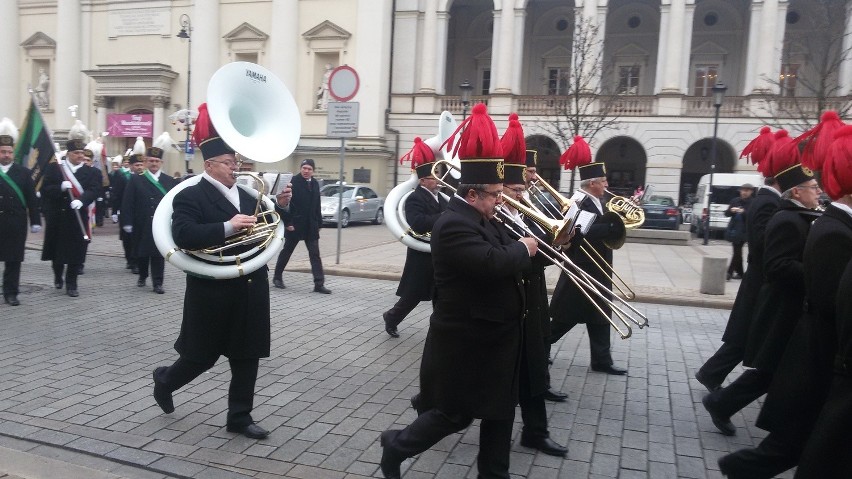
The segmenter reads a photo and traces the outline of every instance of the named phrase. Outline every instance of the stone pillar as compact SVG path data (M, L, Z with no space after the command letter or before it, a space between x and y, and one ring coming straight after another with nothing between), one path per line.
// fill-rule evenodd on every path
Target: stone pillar
M421 71L419 93L436 93L435 71L436 69L437 53L438 18L437 11L437 0L426 0L424 17L423 46L423 57L420 65Z
M497 73L500 68L499 61L500 57L498 49L501 41L501 28L498 27L502 22L502 11L496 9L493 13L492 45L491 52L490 68L491 72L491 81L489 91L489 93L494 93L496 83L495 81ZM475 71L474 76L470 81L474 87L473 93L479 93L480 87L478 75L478 71Z
M95 123L91 128L93 132L97 132L98 134L107 130L107 124L108 104L110 103L110 99L105 96L99 95L94 97L93 105L96 110L96 118Z
M441 95L446 94L446 74L447 52L448 31L449 13L445 11L438 12L436 36L436 47L435 78L436 94Z
M682 56L684 49L682 41L686 29L684 25L685 21L685 0L671 0L667 17L668 28L666 34L666 41L663 47L664 51L660 57L663 63L662 74L662 84L661 93L673 93L678 94L682 93L681 88ZM663 39L661 34L661 45Z
M415 93L418 67L417 50L417 40L419 36L419 11L415 10L400 11L399 7L395 13L394 50L392 72L392 92L402 94L410 94Z
M154 106L153 112L152 137L154 140L165 131L165 121L166 117L165 112L165 108L170 104L170 98L163 96L152 96L151 100Z
M515 21L514 29L515 35L512 70L513 73L511 87L513 93L517 94L521 94L521 80L523 69L523 57L525 33L525 22L526 12L522 9L517 9L514 11Z
M838 92L839 97L849 95L852 90L852 58L847 54L842 61L838 75L838 79L840 88ZM848 52L852 51L852 2L847 2L845 12L845 26L841 52Z
M693 32L694 18L696 6L694 3L690 3L685 6L684 13L684 26L681 39L681 57L679 62L680 80L680 94L688 94L688 86L691 74L690 70L691 66L691 44Z
M756 34L749 33L749 42L747 56L747 72L752 71L747 77L752 89L745 94L764 94L777 89L771 82L777 80L777 75L772 76L773 66L779 63L781 52L776 52L776 29L781 28L783 38L784 23L778 26L778 0L753 0L752 9L752 20L750 24L750 29L756 27Z
M492 69L491 75L492 79L492 87L491 91L496 94L512 94L511 86L512 82L514 61L513 57L516 42L514 29L515 21L513 2L503 0L499 24L495 20L494 29L500 29L499 41L492 48L492 57L497 57L496 69Z
M56 65L55 74L51 81L54 87L55 99L52 103L55 111L55 129L66 129L71 127L74 122L67 109L73 105L78 105L78 109L85 109L87 105L81 105L80 97L81 85L81 12L80 0L58 0L57 7L57 32Z
M297 70L294 66L298 64L299 12L298 3L291 0L273 0L269 52L269 60L270 70L276 74L295 97L297 88Z
M192 45L190 55L192 75L191 82L192 106L196 106L206 100L208 82L220 65L220 50L221 36L219 28L220 20L220 8L218 0L196 0L191 18L192 28Z
M387 106L388 80L387 71L390 52L390 17L385 13L390 11L390 0L372 0L368 2L358 2L356 19L358 35L354 46L356 59L358 58L358 68L360 80L360 89L355 100L374 106L370 108L361 108L359 116L359 137L368 137L375 138L382 137L384 133L384 113Z
M4 52L4 70L0 78L0 113L13 119L17 122L24 117L21 100L28 98L27 92L22 90L20 81L20 66L19 25L18 2L10 1L0 2L0 17L5 19L3 28L0 28L0 51Z
M666 58L668 53L669 35L669 26L671 14L671 4L660 4L660 26L657 56L658 60L656 64L654 94L660 94L664 86L664 73L666 65Z

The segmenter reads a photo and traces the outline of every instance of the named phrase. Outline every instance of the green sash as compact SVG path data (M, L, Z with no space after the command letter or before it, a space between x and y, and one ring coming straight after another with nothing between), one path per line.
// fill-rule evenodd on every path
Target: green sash
M167 192L163 186L158 182L148 170L146 170L143 174L154 186L158 188L161 193L165 196Z
M0 178L6 181L9 185L15 192L21 202L25 208L28 207L24 196L18 185L4 172L0 168Z
M125 179L129 181L131 177L131 172L128 170L124 170L123 168L120 170L125 177Z

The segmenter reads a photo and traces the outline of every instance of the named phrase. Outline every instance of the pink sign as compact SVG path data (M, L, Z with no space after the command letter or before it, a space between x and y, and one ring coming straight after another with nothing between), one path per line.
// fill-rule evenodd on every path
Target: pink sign
M138 136L147 137L153 137L153 114L107 114L107 130L110 136L121 137L134 137Z

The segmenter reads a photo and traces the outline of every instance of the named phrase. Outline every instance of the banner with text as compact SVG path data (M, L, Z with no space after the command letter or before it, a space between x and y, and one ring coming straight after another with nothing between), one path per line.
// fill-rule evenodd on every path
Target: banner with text
M107 114L107 130L110 136L119 137L135 137L140 136L149 138L153 137L153 114Z

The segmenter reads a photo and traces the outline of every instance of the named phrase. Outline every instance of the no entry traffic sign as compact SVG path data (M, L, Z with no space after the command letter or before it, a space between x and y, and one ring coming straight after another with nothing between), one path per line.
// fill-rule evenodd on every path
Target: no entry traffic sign
M357 72L351 67L347 65L343 65L334 69L331 73L329 79L329 95L336 100L340 102L346 102L350 100L356 95L359 88L359 78Z

